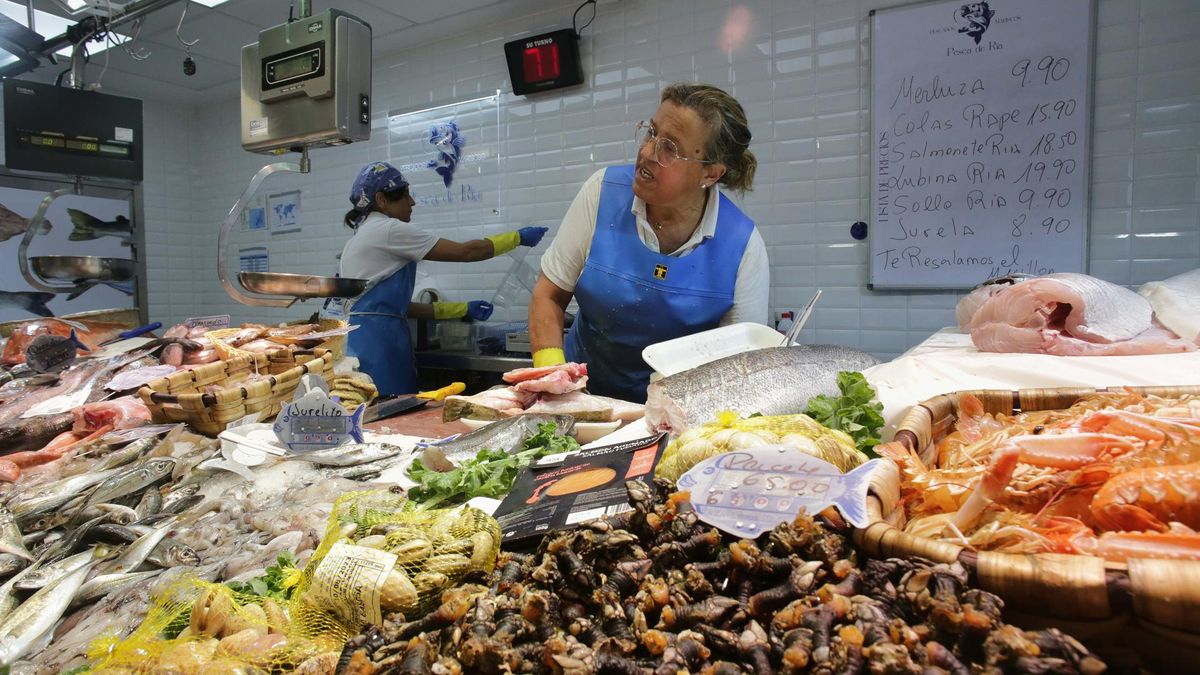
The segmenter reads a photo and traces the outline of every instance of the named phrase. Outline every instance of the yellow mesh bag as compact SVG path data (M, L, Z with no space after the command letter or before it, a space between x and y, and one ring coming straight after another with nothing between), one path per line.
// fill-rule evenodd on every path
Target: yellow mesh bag
M704 459L729 451L771 445L786 445L829 462L843 472L848 472L867 460L866 455L856 449L855 441L846 433L825 427L804 414L739 418L736 413L726 411L719 414L716 421L684 432L668 446L656 469L656 476L674 481Z
M339 645L369 623L379 625L383 617L400 612L410 619L435 607L443 591L454 586L469 572L492 572L499 551L500 529L495 519L471 507L426 511L418 511L402 495L385 490L344 493L335 503L325 535L304 571L290 602L293 629L305 636L323 639L334 638Z
M271 599L233 592L226 586L185 577L156 597L143 623L123 641L103 637L92 644L88 656L95 665L91 672L104 675L167 673L179 675L199 675L203 673L261 673L280 672L333 673L341 643L307 639L294 630L284 606Z

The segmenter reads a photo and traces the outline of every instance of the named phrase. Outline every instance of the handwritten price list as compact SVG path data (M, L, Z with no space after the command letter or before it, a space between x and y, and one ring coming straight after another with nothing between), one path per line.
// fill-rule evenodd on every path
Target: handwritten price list
M935 3L879 12L874 17L872 56L872 207L871 260L872 282L878 286L951 288L972 286L991 277L1014 273L1035 274L1083 270L1086 232L1090 4L1081 0L1047 3L1020 0L1002 3Z

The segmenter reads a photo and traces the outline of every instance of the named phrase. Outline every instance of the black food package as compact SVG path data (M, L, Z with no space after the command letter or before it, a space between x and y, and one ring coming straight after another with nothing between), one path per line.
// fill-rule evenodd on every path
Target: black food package
M626 480L652 481L655 468L668 443L667 433L655 436L549 457L522 469L512 488L495 513L503 535L503 546L510 548L531 540L536 541L546 533L598 518L631 510L625 485Z

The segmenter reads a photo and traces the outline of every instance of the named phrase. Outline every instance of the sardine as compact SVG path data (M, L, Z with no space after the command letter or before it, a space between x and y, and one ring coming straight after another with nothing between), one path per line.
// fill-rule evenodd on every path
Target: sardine
M93 561L88 562L37 592L13 611L0 625L0 664L9 665L21 657L33 642L47 632L58 622L90 572Z
M540 424L551 423L555 424L555 434L568 435L574 430L575 419L566 415L553 415L525 414L495 422L447 441L434 444L430 447L438 449L448 459L456 465L475 457L480 449L502 450L511 455L520 450L525 441L538 433Z
M202 558L195 550L178 540L168 536L158 543L146 558L146 562L162 568L184 565L195 566L201 564Z
M149 489L142 496L134 510L136 516L135 520L130 522L137 522L154 515L161 511L163 506L163 497L161 493L158 489Z
M93 470L101 471L125 466L146 454L161 442L157 437L150 437L135 441L126 445L122 448L113 450L106 454L102 459Z
M85 508L91 505L116 499L142 490L168 477L175 466L177 460L172 457L157 457L148 460L134 468L110 477L96 487L85 502Z
M66 537L56 542L42 554L38 561L40 565L50 564L62 559L71 554L84 540L95 526L111 521L112 514L104 513L87 521L70 531ZM21 587L25 590L37 587Z
M25 568L30 564L30 560L8 553L0 553L0 577L8 577L16 573Z
M134 529L126 525L114 523L105 523L96 526L92 531L89 538L98 539L115 544L128 544L134 542L145 533Z
M175 523L173 519L144 534L136 541L130 544L118 558L105 568L105 574L127 573L136 570L147 558L154 549L166 536Z
M304 461L323 466L340 467L353 466L377 461L396 456L405 451L401 447L384 443L358 443L344 445L288 456L287 459L292 460Z
M691 427L714 420L719 412L728 410L741 414L785 415L804 412L810 398L819 395L838 395L837 376L840 371L859 371L881 362L876 357L857 349L832 345L798 345L790 347L763 348L719 359L651 383L647 389L646 425L653 432L667 431L676 436Z
M96 548L76 554L48 564L40 564L28 570L14 585L15 590L36 590L46 587L82 566L86 565L96 558L112 551L107 547L96 547Z
M81 517L89 519L106 514L110 516L109 522L120 524L124 525L135 522L139 519L136 511L132 508L120 504L108 503L103 503L90 506L81 512Z
M98 575L86 581L79 589L72 601L72 605L79 605L93 602L132 583L142 582L160 574L160 569L139 572Z
M16 517L7 509L0 506L0 553L6 553L18 556L32 561L33 557L24 544L22 534L16 522Z

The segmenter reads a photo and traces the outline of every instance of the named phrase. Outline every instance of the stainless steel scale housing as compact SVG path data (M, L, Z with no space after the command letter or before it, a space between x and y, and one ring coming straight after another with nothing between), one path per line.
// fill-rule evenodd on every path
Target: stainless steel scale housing
M257 42L241 49L241 139L244 150L275 154L290 151L301 153L300 163L278 162L259 169L224 221L218 241L218 274L223 287L232 298L246 305L287 307L298 300L315 297L356 297L365 289L366 280L281 273L238 273L239 288L228 279L227 245L231 231L267 176L282 172L309 173L309 148L341 145L369 138L371 122L371 27L362 20L334 9L310 17L310 2L300 2L300 19L261 31Z

